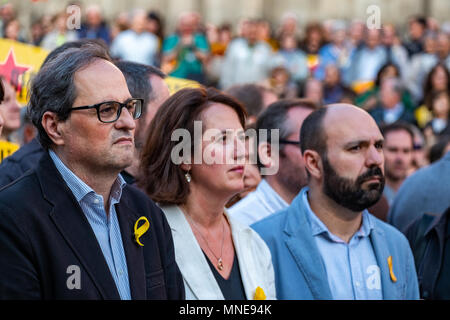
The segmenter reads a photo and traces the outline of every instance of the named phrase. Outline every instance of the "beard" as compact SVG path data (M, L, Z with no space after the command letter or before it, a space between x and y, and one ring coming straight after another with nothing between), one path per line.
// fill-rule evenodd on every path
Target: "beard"
M325 156L323 161L324 173L324 181L323 192L338 204L354 212L360 212L374 205L381 197L383 192L385 181L382 171L380 167L371 167L364 173L353 180L339 176L329 162L327 157ZM362 184L366 181L374 177L378 177L381 182L372 183L363 188Z

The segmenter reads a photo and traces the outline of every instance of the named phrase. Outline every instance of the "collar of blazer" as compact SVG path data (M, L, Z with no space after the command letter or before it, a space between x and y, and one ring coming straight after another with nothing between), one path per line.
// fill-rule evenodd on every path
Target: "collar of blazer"
M192 231L186 218L180 208L174 205L160 207L165 214L171 228L175 245L176 260L184 279L186 285L192 292L197 299L204 300L224 300L223 295L218 285L202 251ZM235 251L238 258L241 276L247 299L253 299L255 288L260 285L251 270L253 270L253 265L257 263L250 252L252 237L250 229L244 227L232 219L225 210L225 214L230 224Z
M89 223L77 201L59 173L47 151L41 159L36 171L43 196L52 206L49 215L58 230L64 238L67 244L77 257L91 279L105 299L120 299L116 286L95 235ZM127 263L132 299L144 299L146 294L145 283L145 274L143 249L134 243L134 225L139 216L127 200L127 186L124 187L120 203L116 204L116 209L122 237Z
M304 188L296 197L288 208L286 216L286 221L283 232L287 235L285 242L291 254L299 269L303 274L306 281L315 299L324 299L329 300L333 298L328 283L326 269L315 241L313 237L309 221L303 205L303 194L307 190ZM373 217L374 222L374 227L370 235L372 246L380 269L383 297L383 299L398 299L400 295L401 285L397 282L392 282L388 261L389 256L393 256L393 271L396 276L400 275L401 271L396 263L396 258L393 254L395 243L389 243L383 228L381 228L379 220Z

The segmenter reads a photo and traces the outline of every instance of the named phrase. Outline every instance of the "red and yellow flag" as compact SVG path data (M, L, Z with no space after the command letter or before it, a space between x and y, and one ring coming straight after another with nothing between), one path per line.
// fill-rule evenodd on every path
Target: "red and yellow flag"
M0 39L0 75L9 82L16 88L18 101L21 105L25 105L27 102L27 93L29 81L36 75L48 53L45 49L11 40L4 39Z

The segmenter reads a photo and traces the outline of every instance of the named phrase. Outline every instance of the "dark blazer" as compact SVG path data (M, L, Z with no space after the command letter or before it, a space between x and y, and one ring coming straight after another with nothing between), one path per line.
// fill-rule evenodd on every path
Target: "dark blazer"
M37 167L0 190L0 299L120 299L117 289L94 233L88 221L70 190L60 175L46 151ZM130 185L126 185L123 190L120 203L116 204L116 208L127 262L131 295L132 299L184 299L184 288L182 276L175 261L174 248L170 229L163 213L145 194ZM144 246L139 246L134 240L134 225L140 216L146 216L150 223L150 228L140 239ZM73 266L79 268L80 290L69 285L73 279Z
M450 216L450 207L442 214L434 215L436 214L427 213L417 219L406 229L405 233L410 243L411 248L415 257L416 270L418 275L421 299L443 299L437 295L435 290L438 283L439 276L443 271L445 247L447 234L446 234ZM450 287L447 291L450 292Z
M6 186L8 184L21 176L30 169L35 167L38 163L45 151L41 146L37 138L35 138L28 143L20 147L16 152L4 159L0 166L0 187Z

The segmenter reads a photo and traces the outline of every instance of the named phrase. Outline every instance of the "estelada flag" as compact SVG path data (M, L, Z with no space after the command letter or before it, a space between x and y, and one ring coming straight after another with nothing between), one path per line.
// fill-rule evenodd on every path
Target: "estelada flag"
M27 102L27 93L29 82L37 73L49 52L42 48L6 39L0 39L0 75L9 82L16 88L18 101L23 107Z

